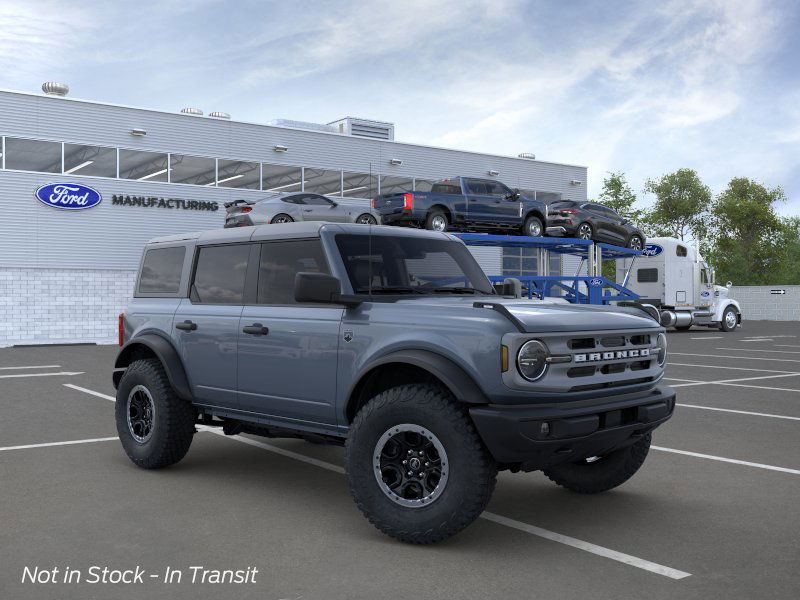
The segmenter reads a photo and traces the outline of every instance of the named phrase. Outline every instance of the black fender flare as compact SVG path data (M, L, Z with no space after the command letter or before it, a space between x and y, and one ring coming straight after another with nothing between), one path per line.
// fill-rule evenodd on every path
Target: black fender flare
M114 369L124 369L129 365L136 349L144 346L155 354L162 364L165 370L171 386L175 392L181 399L191 401L192 397L191 391L183 364L176 350L170 341L159 335L151 333L134 337L123 346L116 357ZM116 389L124 371L116 370L113 376L114 385Z
M347 396L348 406L353 399L353 394L356 389L374 369L383 365L393 363L403 363L423 369L441 381L458 400L472 404L487 404L488 400L483 392L474 379L452 360L434 352L423 350L408 349L396 351L382 356L370 362L359 372L349 390Z

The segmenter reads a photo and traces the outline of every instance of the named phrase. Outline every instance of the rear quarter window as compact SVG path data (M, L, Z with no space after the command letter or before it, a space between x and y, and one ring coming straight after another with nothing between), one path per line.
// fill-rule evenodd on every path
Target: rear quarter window
M146 251L139 278L137 292L141 294L154 295L176 295L179 290L184 259L186 250L184 246L179 247L161 248L150 249Z

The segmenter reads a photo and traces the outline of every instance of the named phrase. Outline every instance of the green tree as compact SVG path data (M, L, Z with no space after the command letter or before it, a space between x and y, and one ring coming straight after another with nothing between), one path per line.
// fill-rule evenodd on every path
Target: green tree
M651 234L676 237L682 240L704 238L707 232L706 219L712 197L710 189L704 185L695 171L687 168L682 168L673 173L666 174L657 180L648 179L643 190L656 196L655 205L644 215L644 223Z
M757 285L786 283L786 279L792 277L791 271L796 269L789 259L789 248L793 248L794 253L798 252L798 237L797 220L782 220L775 212L774 204L785 200L784 191L779 187L770 189L745 177L739 177L731 180L725 190L716 197L711 208L711 223L713 231L710 241L709 261L713 264L717 272L719 281L731 280L738 285Z
M643 214L642 210L634 207L637 197L628 183L624 173L620 172L608 172L603 184L603 188L598 201L602 204L614 210L625 218L631 221L638 226L642 218Z

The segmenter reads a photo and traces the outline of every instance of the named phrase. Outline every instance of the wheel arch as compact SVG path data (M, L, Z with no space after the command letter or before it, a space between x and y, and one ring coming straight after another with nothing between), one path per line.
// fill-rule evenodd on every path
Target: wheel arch
M361 370L355 378L355 383L348 392L345 414L348 423L351 423L360 408L371 398L381 392L406 383L437 383L449 391L457 400L471 404L484 404L488 402L486 396L472 377L453 361L439 354L425 350L415 350L411 349L394 352L377 359Z
M123 346L115 359L113 381L116 390L124 371L132 362L141 358L155 358L159 360L164 368L171 386L180 399L192 401L191 391L183 364L176 350L170 341L160 335L153 333L148 333L133 338Z
M447 205L440 203L436 203L429 207L426 213L426 216L431 214L434 210L440 210L444 213L448 220L448 224L453 224L454 220L453 212Z
M733 308L737 315L737 322L740 326L742 317L741 309L739 304L736 300L732 299L726 299L725 302L721 303L717 309L713 319L717 322L721 322L722 319L725 312L728 308Z
M540 220L544 229L547 225L546 224L546 219L543 213L537 208L531 208L524 214L523 219L523 224L529 217L534 216L540 219Z

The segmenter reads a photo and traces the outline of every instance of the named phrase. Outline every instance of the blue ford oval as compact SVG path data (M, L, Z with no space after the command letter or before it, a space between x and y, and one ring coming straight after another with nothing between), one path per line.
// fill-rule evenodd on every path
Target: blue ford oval
M42 203L56 208L68 210L77 210L91 208L99 204L102 200L102 195L93 188L79 184L69 183L52 183L46 185L40 186L35 193L36 198Z
M663 252L663 247L657 244L647 244L643 250L642 254L647 257L653 257L658 255Z

